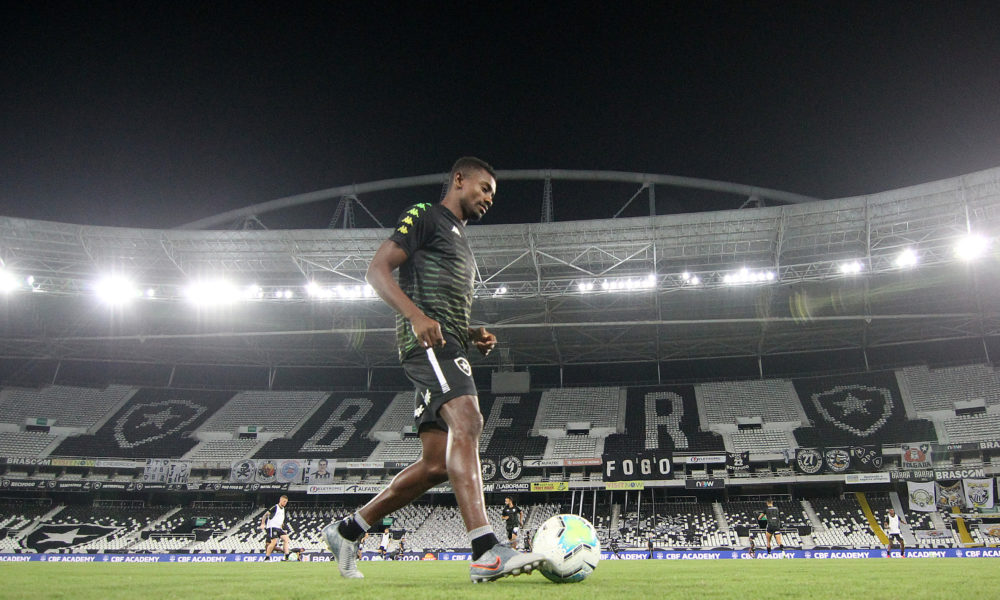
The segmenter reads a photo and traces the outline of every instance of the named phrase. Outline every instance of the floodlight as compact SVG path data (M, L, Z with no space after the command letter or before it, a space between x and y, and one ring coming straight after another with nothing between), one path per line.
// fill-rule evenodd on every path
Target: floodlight
M918 263L918 254L911 248L907 248L900 252L895 261L896 266L902 268L906 268L914 266Z
M839 267L840 272L844 274L851 275L859 273L864 269L863 265L860 261L856 260L850 262L842 263Z
M197 281L186 287L184 291L185 296L192 302L197 305L204 306L214 306L232 303L239 299L243 296L235 285L227 281L222 280Z
M956 255L960 258L966 260L971 260L977 258L985 253L989 247L990 243L986 237L976 234L971 234L959 240L955 248Z
M131 281L124 277L115 275L104 277L93 286L97 297L107 304L116 305L121 305L141 295L141 293L134 285Z
M0 269L0 292L4 293L8 293L21 288L21 283L18 277L6 270Z

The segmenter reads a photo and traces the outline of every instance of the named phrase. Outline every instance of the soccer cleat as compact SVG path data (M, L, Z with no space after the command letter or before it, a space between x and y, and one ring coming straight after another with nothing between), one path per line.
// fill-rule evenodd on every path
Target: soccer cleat
M358 550L359 542L352 542L342 537L338 530L339 522L334 522L324 528L322 533L326 544L338 565L339 570L341 575L346 578L362 578L365 576L357 569L356 558Z
M530 573L541 566L545 559L541 554L531 553L523 553L512 549L508 546L498 543L472 563L470 570L470 578L473 583L487 582L509 576L515 576Z

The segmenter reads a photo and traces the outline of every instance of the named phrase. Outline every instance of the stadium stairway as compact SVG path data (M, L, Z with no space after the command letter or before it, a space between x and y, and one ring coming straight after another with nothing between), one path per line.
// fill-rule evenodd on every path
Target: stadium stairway
M882 545L888 545L888 539L881 526L878 522L863 492L856 492L855 495L869 523L871 529Z
M827 528L817 514L810 501L803 499L801 503L804 513L808 516L810 524L813 530L823 532L827 531Z
M956 516L954 520L957 532L958 532L960 541L964 544L969 545L974 543L974 542L968 529L964 518ZM952 506L952 514L959 514L962 512L959 506Z
M723 508L720 502L713 502L712 505L713 512L718 523L719 531L727 534L731 531Z

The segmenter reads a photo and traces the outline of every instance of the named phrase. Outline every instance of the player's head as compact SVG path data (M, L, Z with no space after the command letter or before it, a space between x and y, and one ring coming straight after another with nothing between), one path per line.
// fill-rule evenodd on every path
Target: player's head
M468 220L479 220L493 204L493 199L496 192L496 173L492 166L480 159L473 157L462 157L457 160L452 167L449 177L450 183L448 195L455 194L462 214L462 218Z
M512 498L508 496L509 497L505 497L505 501L504 499L505 504L509 506L513 506L513 502Z
M895 512L894 508L889 508L888 510L888 514L891 516L895 516Z
M767 500L766 501L766 505L769 507L773 506L774 503L773 500L769 499Z
M327 459L319 459L318 464L318 469L316 469L320 472L325 472L327 469L328 463Z
M283 495L279 497L278 505L282 507L283 507L287 504L288 500L288 496L284 495Z

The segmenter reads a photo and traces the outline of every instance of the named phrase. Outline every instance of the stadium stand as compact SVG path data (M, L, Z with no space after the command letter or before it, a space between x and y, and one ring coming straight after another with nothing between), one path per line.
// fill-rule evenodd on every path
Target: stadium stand
M694 387L700 410L703 412L707 426L735 424L738 418L761 418L764 423L791 423L797 425L803 421L803 415L793 387L790 381L782 379L750 380L727 382L704 383Z
M98 424L106 415L124 402L136 392L135 388L125 386L111 385L104 388L96 388L52 385L37 389L6 387L0 390L0 422L22 425L26 419L47 418L60 428L77 428L85 431Z
M102 426L92 435L80 435L67 438L53 451L53 455L72 456L90 456L136 458L179 458L192 449L198 442L189 435L233 396L231 392L168 389L142 389L135 392L128 401Z
M517 396L505 395L495 396L485 393L480 395L480 410L484 417L484 432L480 443L481 455L490 457L517 456L538 458L543 457L548 439L544 437L532 435L532 428L536 420L541 394L536 392Z
M11 457L39 457L47 455L46 450L61 438L43 432L11 431L0 431L0 456Z
M900 382L908 390L910 400L918 414L941 411L954 411L954 402L983 399L989 407L1000 405L1000 374L990 365L972 365L933 369L923 366L902 368L898 374Z
M778 430L762 429L747 429L734 432L727 435L731 441L732 451L736 452L749 451L753 453L775 453L795 446L794 440L791 436L790 432Z
M724 449L724 440L718 434L702 430L693 386L662 386L658 387L634 387L627 390L624 433L611 435L605 440L604 451L610 453L633 453L655 448L681 452L720 451Z
M184 456L185 459L192 460L231 461L244 458L251 454L261 442L256 439L240 439L207 440L200 443L190 452Z
M908 420L894 371L861 373L844 376L794 379L794 385L811 424L795 430L795 438L800 446L807 447L880 443L888 444L937 439L933 424L924 420Z
M613 387L605 388L558 388L545 391L542 395L534 426L534 431L553 430L565 430L567 423L584 421L588 422L591 429L609 430L604 435L611 432L620 432L623 425L625 394L623 388Z
M255 453L255 458L282 458L291 457L328 458L364 460L374 451L379 442L370 436L373 427L392 402L396 394L392 393L373 392L352 394L340 393L332 394L290 438L272 439Z
M242 426L257 426L259 431L277 432L283 434L291 431L328 396L328 392L262 391L245 391L237 394L201 426L198 430L213 432L233 432Z
M881 543L873 532L860 504L852 494L847 494L842 498L819 498L810 501L825 531L819 530L813 532L813 543L820 548L874 548L881 547Z
M987 414L975 414L952 417L941 422L948 440L941 440L951 443L975 442L987 440L995 440L1000 438L1000 414L995 415Z

